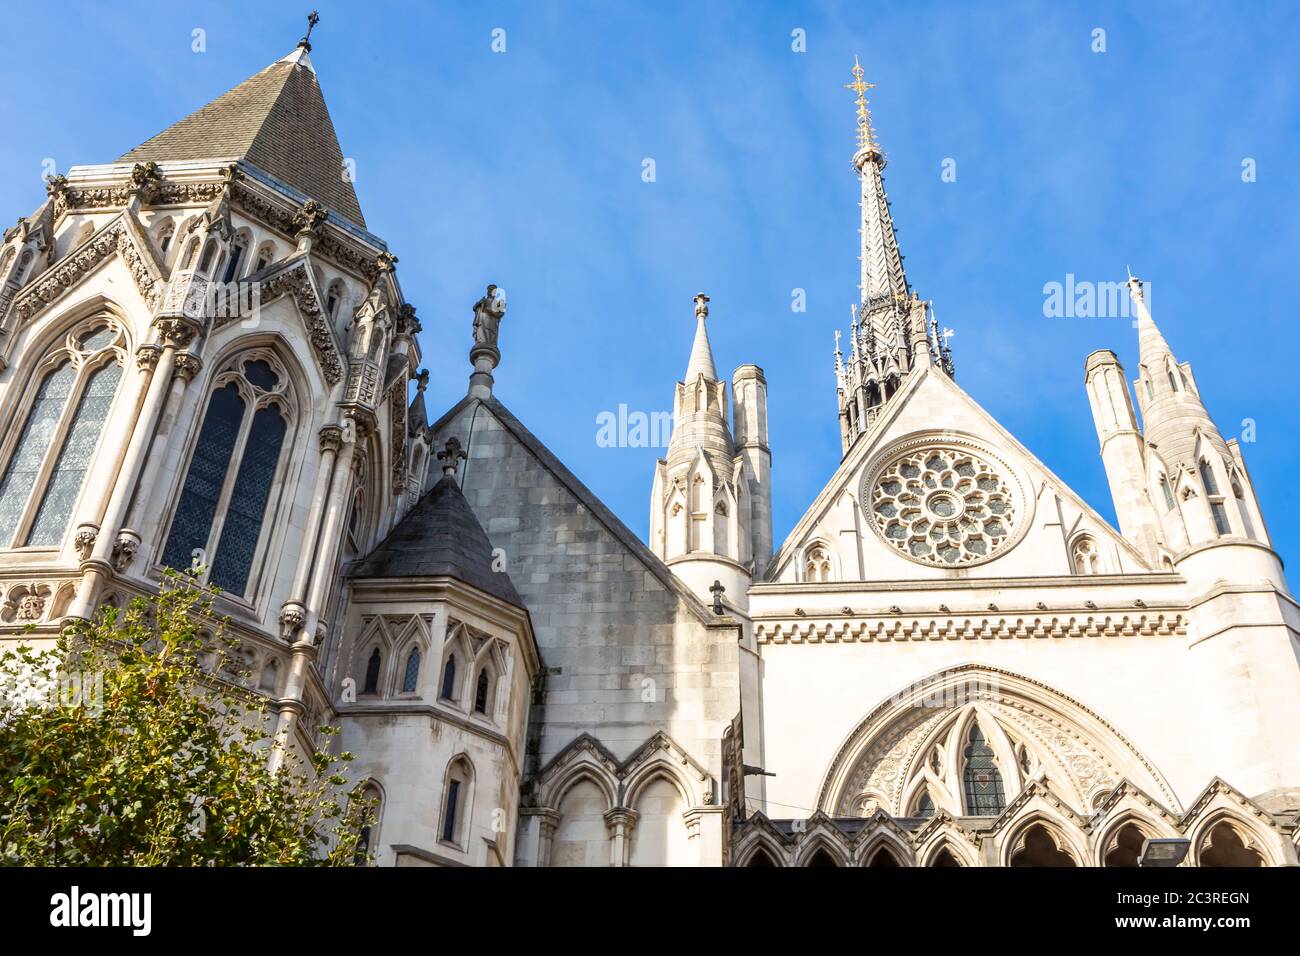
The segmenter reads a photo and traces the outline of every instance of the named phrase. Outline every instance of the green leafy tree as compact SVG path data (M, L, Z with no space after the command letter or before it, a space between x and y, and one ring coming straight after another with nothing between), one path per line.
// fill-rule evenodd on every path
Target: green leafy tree
M306 758L288 749L278 770L268 769L276 717L265 701L239 685L237 644L213 612L211 594L187 577L168 575L159 596L134 600L124 611L106 607L93 622L67 629L54 650L37 651L25 643L0 655L0 863L12 865L83 866L350 865L363 861L373 809L341 773L351 754L331 754L325 745ZM336 728L322 728L326 741Z

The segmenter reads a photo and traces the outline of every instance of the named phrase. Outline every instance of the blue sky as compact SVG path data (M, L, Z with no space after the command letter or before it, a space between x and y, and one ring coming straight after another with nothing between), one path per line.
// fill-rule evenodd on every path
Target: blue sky
M472 303L492 281L509 293L496 394L642 537L656 449L598 448L596 416L606 410L667 411L690 349L695 292L712 296L711 335L720 371L751 361L767 370L778 542L816 495L841 458L830 350L857 292L857 211L849 69L856 53L865 67L878 134L890 160L885 177L911 282L950 328L959 384L1106 517L1114 517L1081 378L1087 352L1109 346L1133 370L1137 338L1126 318L1044 318L1045 282L1122 280L1126 264L1151 283L1155 316L1180 359L1192 361L1205 402L1228 439L1253 418L1257 440L1243 446L1273 538L1285 560L1299 557L1300 499L1292 492L1300 418L1294 395L1300 206L1297 8L1281 3L694 3L321 3L313 58L369 224L400 258L399 278L421 317L434 415L465 394ZM18 6L7 12L0 79L9 93L0 102L0 207L12 221L40 202L42 165L107 162L294 48L307 10L284 4L59 4ZM806 289L807 312L791 312L794 288ZM1243 159L1254 159L1258 181L1242 182ZM493 29L505 29L506 52L491 51ZM806 53L791 51L794 29L806 31ZM956 182L940 179L944 159L956 160ZM655 160L656 182L642 182L643 159ZM192 52L194 29L205 30L206 53ZM1092 52L1094 29L1105 29L1106 52Z

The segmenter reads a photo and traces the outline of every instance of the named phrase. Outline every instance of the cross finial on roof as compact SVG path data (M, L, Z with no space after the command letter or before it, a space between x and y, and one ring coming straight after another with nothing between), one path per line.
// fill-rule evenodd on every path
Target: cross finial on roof
M317 11L313 10L307 17L308 25L307 33L299 42L297 46L301 47L310 52L312 48L310 41L310 36L313 29L320 19Z
M468 456L463 450L458 438L453 435L446 443L445 449L437 453L437 458L441 461L444 476L455 478L460 460L465 460Z
M709 313L708 304L711 298L702 292L696 295L694 299L695 307L695 313L698 318L707 318Z
M721 595L725 592L725 588L720 581L715 579L714 583L708 589L713 595L713 602L712 609L715 614L720 615L724 614L725 610L721 600Z
M856 93L858 145L860 149L867 148L878 149L872 124L867 100L865 94L867 90L874 88L875 84L868 83L863 80L863 71L855 55L855 63L852 73L854 81L844 87Z

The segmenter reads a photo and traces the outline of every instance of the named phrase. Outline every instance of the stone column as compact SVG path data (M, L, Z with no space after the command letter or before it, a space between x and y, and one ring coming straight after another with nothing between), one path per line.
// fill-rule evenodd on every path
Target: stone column
M292 628L298 635L291 648L291 658L285 692L280 701L275 741L267 766L274 772L281 767L299 721L305 709L303 701L308 675L324 637L324 625L318 620L333 581L334 561L349 500L353 455L362 433L352 419L345 419L339 434L341 446L329 480L329 493L323 523L317 536L317 547L314 563L308 550L304 549L302 563L312 568L305 605L294 601L287 602L281 617L282 629ZM295 620L299 612L303 617L301 624ZM318 475L318 490L323 481ZM299 580L303 577L300 564Z
M315 559L316 547L336 458L342 444L343 429L337 425L326 425L319 432L321 457L310 510L299 552L299 558L289 597L281 610L280 619L282 639L291 642L296 639L306 620L306 593Z
M604 819L611 836L611 853L610 866L621 867L628 865L629 839L638 819L639 815L635 810L615 806L604 814Z
M171 386L148 453L138 487L134 494L123 533L129 532L141 540L149 540L161 528L163 515L156 507L153 493L166 457L172 431L179 416L181 404L190 383L202 367L202 362L197 354L187 351L177 354ZM201 417L205 412L201 406L197 412ZM183 480L183 470L177 478Z

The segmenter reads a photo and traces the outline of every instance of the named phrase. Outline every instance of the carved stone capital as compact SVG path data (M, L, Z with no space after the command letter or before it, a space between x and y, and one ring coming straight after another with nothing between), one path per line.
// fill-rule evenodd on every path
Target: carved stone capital
M321 451L337 453L341 448L343 439L343 429L336 425L326 425L320 429L319 435Z
M161 336L165 344L178 350L186 348L194 338L197 331L192 323L173 318L159 320L157 324Z
M111 560L114 570L118 573L122 573L128 568L139 549L141 542L141 537L132 530L124 528L119 532L112 551Z
M612 833L620 831L625 833L634 827L639 817L638 812L629 808L615 807L605 812L603 817L607 827Z
M137 366L141 372L150 371L156 368L162 350L159 346L150 344L140 346L136 351L135 356Z
M279 616L279 621L281 629L281 639L292 644L296 635L301 628L306 618L305 609L300 603L291 601L285 603Z
M176 355L175 373L178 378L187 383L193 379L201 369L203 363L199 357L189 352L184 352Z
M393 272L398 261L398 257L387 251L377 254L375 261L375 268L379 274L388 274Z
M78 553L80 560L84 561L88 559L93 551L93 547L98 535L98 526L91 524L87 524L79 526L74 538L74 544Z

